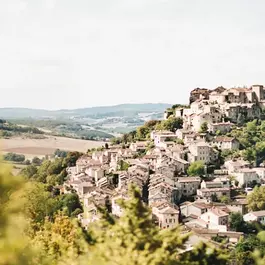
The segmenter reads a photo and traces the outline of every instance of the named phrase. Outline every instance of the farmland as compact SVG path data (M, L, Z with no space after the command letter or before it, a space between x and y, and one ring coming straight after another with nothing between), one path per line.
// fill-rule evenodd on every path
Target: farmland
M105 144L104 142L75 139L63 137L47 136L43 139L33 139L21 137L16 137L8 139L0 139L0 150L4 153L13 152L11 153L23 154L29 159L35 156L42 157L46 155L52 155L56 149L59 149L67 151L72 151L87 152L88 149L100 147Z

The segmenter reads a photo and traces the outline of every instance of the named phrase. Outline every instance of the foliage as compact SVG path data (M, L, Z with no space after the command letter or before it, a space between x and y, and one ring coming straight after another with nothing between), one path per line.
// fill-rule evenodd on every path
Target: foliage
M123 160L120 160L119 163L119 170L123 171L127 171L130 166L128 163Z
M58 158L54 159L54 161L47 160L43 161L39 168L35 167L35 165L32 165L27 167L22 170L21 174L28 179L44 183L48 183L52 185L62 185L65 180L67 176L66 168L69 166L75 166L77 160L82 154L83 153L75 152L68 152L66 157L62 158Z
M230 200L229 197L224 195L225 196L221 196L220 198L220 202L223 203L229 203Z
M208 130L208 123L207 122L203 122L201 125L200 130L201 133L206 133Z
M250 211L254 211L265 210L265 186L256 187L258 186L256 186L251 193L247 196L248 208Z
M56 149L54 153L55 156L58 157L63 158L67 156L67 152L63 150L57 149Z
M13 153L8 153L4 155L3 158L3 159L7 161L18 162L24 162L25 160L25 155Z
M37 166L41 165L42 161L40 158L36 157L35 156L32 160L32 164L36 165Z
M157 130L166 130L174 132L178 129L181 129L183 126L183 119L178 117L169 117L168 119L164 120L159 124L156 127Z
M235 256L240 265L250 265L255 264L255 257L256 255L256 259L260 261L260 260L264 259L265 249L265 243L263 240L262 241L264 232L263 232L258 235L259 236L251 235L246 237L246 239L242 239L236 246L235 251ZM261 263L259 264L263 264L265 263Z
M72 221L69 217L65 216L61 212L54 217L54 222L50 222L47 218L41 230L37 232L35 237L34 237L33 241L42 251L41 255L46 258L49 264L80 264L80 257L88 252L88 245L86 244L85 237L83 232L79 226L76 221Z
M157 120L152 120L148 121L143 125L137 128L136 131L133 131L127 134L125 134L121 137L111 139L112 144L118 144L123 143L125 144L139 140L149 140L151 132L155 130L168 130L173 132L177 130L178 129L182 128L183 124L183 120L180 118L171 117L166 120L161 120L163 121Z
M232 212L234 213L231 213L229 217L230 227L233 231L240 232L245 232L246 230L246 225L247 225L243 218L242 214L236 212Z
M69 193L71 194L66 194L61 197L62 205L63 207L67 209L67 212L68 216L71 216L73 212L77 209L82 209L82 207L80 203L78 195L75 193Z
M254 120L253 121L246 123L244 127L242 128L237 128L233 129L230 133L227 133L227 136L236 137L239 141L241 146L241 150L240 152L236 152L237 156L240 157L239 156L251 162L257 162L257 164L259 164L265 160L265 143L264 139L265 135L265 121L259 122L261 121Z
M0 166L0 195L1 193L0 207L0 265L27 265L32 264L33 259L34 255L33 253L33 249L30 249L29 242L28 238L25 236L24 231L27 228L26 221L21 211L21 206L20 201L13 198L14 193L19 192L23 187L23 182L21 178L12 176L10 168L4 167L2 163ZM37 264L37 257L35 261Z
M35 127L25 126L21 126L14 124L10 122L5 122L7 123L1 123L1 129L9 132L22 133L40 134L44 134L44 132Z
M199 176L204 174L205 170L204 163L201 161L196 161L192 163L191 164L188 169L187 172L189 176Z

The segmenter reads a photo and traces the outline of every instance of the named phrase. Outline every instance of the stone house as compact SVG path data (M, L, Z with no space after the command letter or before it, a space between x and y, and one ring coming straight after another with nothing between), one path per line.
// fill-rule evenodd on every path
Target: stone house
M220 188L206 188L198 189L197 192L197 196L200 198L208 200L206 201L211 201L212 197L212 196L216 196L219 199L223 196L230 198L230 188L226 187L222 187Z
M254 170L262 181L263 180L265 179L265 168L263 167L255 167L257 168L252 168L252 170Z
M153 205L152 210L153 215L155 216L158 222L158 224L161 229L172 228L176 226L179 222L179 212L176 208L171 205L167 203L163 203L161 204Z
M240 186L246 185L254 181L257 181L255 182L260 183L260 178L258 174L257 174L255 170L247 168L241 168L243 169L238 169L237 171L232 173L235 178L239 183L239 187Z
M231 131L231 130L234 125L233 123L229 122L221 122L217 123L212 123L208 124L208 131L212 133L217 133L215 132L220 131L222 133L226 133L230 131Z
M195 195L200 186L201 180L201 178L199 177L178 177L176 181L176 184L180 186L183 196L187 197L190 196Z
M201 220L205 221L208 225L209 229L210 227L214 228L212 227L226 226L227 228L229 221L229 214L221 210L216 207L212 207L211 209L208 209L208 211L201 215L200 218Z
M249 222L258 222L264 225L265 225L265 211L256 211L254 212L250 212L246 214L243 216L244 220L244 221Z
M233 201L226 204L227 208L232 212L237 212L243 215L247 213L248 212L247 205L247 200L245 199L237 199Z
M190 144L188 148L189 148L188 161L191 163L197 161L201 161L204 163L209 163L215 161L218 157L218 152L212 148L209 144L209 143L202 141L198 142L194 142Z
M165 142L174 142L174 140L178 139L178 136L174 133L170 131L153 131L150 136L153 141L154 139L154 145L156 146L165 147L163 146L167 143Z
M180 207L181 212L182 216L187 217L191 216L195 218L197 218L207 211L207 209L210 207L204 203L194 201L196 202L186 202L181 204Z
M212 181L204 181L204 179L201 183L201 189L205 189L218 188L226 187L229 188L230 186L229 180L223 181L216 180Z
M225 161L224 166L228 171L229 174L233 174L232 173L244 168L248 168L250 167L250 163L249 162L244 160L239 159L237 160L231 160Z
M224 150L235 150L239 149L240 145L239 141L236 138L223 136L219 136L215 138L214 138L212 142L212 144L217 146L219 149Z
M171 186L174 186L175 184L175 179L170 176L162 174L157 173L155 174L150 175L149 186L155 186L157 184L161 183L165 183Z
M138 142L134 143L131 143L129 148L133 151L135 152L144 151L146 150L147 142Z

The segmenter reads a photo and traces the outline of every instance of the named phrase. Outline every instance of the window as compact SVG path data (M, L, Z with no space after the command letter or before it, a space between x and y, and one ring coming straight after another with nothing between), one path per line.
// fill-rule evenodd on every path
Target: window
M172 219L169 219L169 223L172 223Z
M166 222L167 224L167 220L166 218Z

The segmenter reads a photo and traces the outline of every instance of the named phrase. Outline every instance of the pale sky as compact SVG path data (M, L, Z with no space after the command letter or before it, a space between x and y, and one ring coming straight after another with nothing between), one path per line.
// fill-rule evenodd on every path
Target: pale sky
M76 108L125 103L144 103L148 102L179 103L187 103L190 90L196 87L214 88L220 85L228 87L242 85L265 84L265 0L113 0L0 0L0 107L22 107L51 109Z

